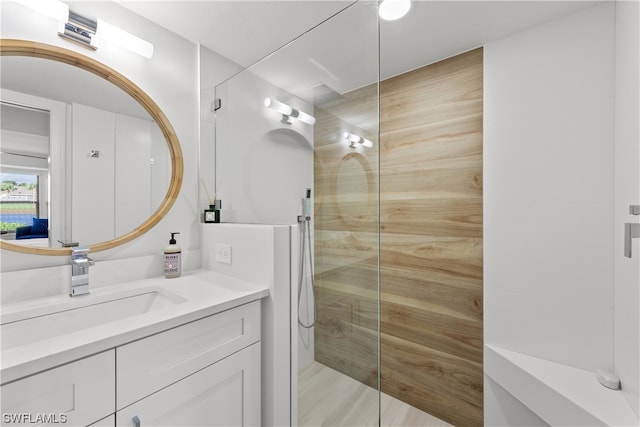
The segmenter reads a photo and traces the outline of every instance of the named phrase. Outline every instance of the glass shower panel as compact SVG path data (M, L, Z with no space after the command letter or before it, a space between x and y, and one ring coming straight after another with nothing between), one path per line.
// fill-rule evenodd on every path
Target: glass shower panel
M290 419L292 425L336 425L359 426L379 424L379 318L378 241L379 61L377 1L356 2L267 57L216 87L216 98L222 98L222 108L216 112L216 159L216 191L223 202L224 222L292 224L291 279L291 352ZM311 207L307 213L303 205L310 188ZM308 212L309 224L304 220Z

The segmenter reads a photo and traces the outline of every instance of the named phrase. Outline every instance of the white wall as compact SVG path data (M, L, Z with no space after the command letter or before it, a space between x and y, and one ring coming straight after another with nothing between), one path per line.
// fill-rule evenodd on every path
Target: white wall
M614 155L615 2L606 2L577 13L487 44L484 50L484 168L485 172L484 283L485 343L522 353L589 370L600 368L614 369L614 260L613 256L614 226L613 217ZM487 399L485 409L487 414L500 410Z
M623 257L623 223L640 221L628 212L629 204L640 204L640 130L638 120L640 113L640 4L636 1L619 1L599 5L577 14L487 45L485 55L485 343L588 370L600 367L614 370L621 379L623 392L637 417L640 413L640 256L630 259ZM486 379L485 422L497 423L518 406L496 391L497 385Z
M639 105L640 95L640 3L636 1L618 1L616 12L616 106L615 181L615 217L614 228L615 244L614 248L615 266L615 371L622 379L622 389L635 413L640 419L640 244L636 241L633 246L634 257L630 259L623 256L623 223L628 222L640 222L640 218L629 215L628 208L629 204L640 204L640 130L639 126L640 109Z
M614 3L607 3L488 44L484 48L484 70L485 269L485 341L503 348L586 369L613 366L613 223L614 13Z
M171 123L181 143L185 169L181 192L172 209L164 219L142 237L119 247L91 255L100 263L107 260L145 257L144 268L136 268L135 264L125 271L105 268L99 280L103 283L130 278L155 276L162 274L161 254L169 239L169 232L180 231L179 242L183 249L183 268L191 268L200 266L200 239L198 215L200 211L197 192L198 142L198 46L158 26L112 2L70 2L70 6L81 12L101 18L153 43L155 48L154 55L150 60L118 48L106 46L94 52L57 36L57 24L51 19L33 12L14 2L2 1L0 35L4 38L15 38L33 40L63 47L96 59L126 76L154 99ZM46 266L68 264L66 257L33 256L2 250L2 272ZM6 282L3 273L3 289Z

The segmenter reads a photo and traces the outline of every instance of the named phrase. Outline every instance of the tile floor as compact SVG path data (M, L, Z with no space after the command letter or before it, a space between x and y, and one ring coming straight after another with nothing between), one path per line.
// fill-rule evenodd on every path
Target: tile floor
M369 426L373 427L378 425L378 392L374 389L367 386L319 363L314 362L303 370L299 377L299 408L298 425L302 427L311 426L353 427L360 426ZM380 397L381 419L380 425L386 427L414 426L419 427L453 427L447 423L386 394L382 393Z

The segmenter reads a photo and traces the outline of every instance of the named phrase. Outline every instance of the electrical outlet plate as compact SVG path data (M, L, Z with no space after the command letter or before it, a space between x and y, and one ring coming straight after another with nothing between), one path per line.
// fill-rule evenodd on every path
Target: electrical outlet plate
M231 259L232 249L231 245L225 244L216 244L215 249L215 257L216 261L220 263L231 264Z

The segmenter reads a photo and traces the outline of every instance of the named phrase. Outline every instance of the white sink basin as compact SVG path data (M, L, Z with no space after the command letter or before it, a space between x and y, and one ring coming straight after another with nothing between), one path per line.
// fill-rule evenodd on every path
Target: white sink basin
M187 300L163 289L152 287L148 287L129 292L125 291L111 294L94 295L72 298L51 304L3 314L1 318L1 350L5 350L33 343L64 334L70 333L172 306Z

